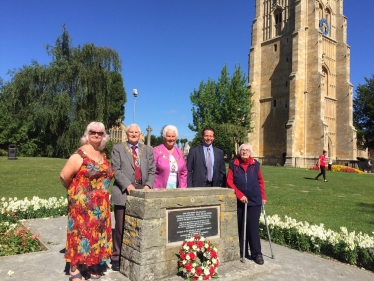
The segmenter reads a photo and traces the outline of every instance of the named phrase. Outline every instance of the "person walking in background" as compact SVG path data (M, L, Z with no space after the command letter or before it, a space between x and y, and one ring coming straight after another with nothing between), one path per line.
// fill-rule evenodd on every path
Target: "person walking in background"
M259 162L251 157L252 153L252 148L250 144L246 143L241 145L239 148L239 155L230 163L227 178L227 186L235 190L237 201L238 232L239 236L240 252L241 257L247 257L252 259L257 264L262 265L264 262L261 250L260 236L259 231L259 221L262 204L266 204L266 198L264 181ZM246 226L246 244L244 245L243 237L244 233L244 226ZM245 217L245 204L247 204L247 222L244 221ZM248 242L250 250L250 256L248 249ZM243 254L243 246L245 246L245 251Z
M114 172L104 153L101 153L110 137L105 132L105 126L99 122L92 122L87 127L81 140L82 146L70 157L60 173L60 179L63 186L67 189L68 197L68 223L65 256L66 261L70 263L70 281L84 280L82 274L87 278L99 279L101 274L98 267L100 263L105 262L111 257L112 251L112 234L111 217L109 197L109 188Z
M164 143L160 145L153 148L153 151L155 163L155 178L154 187L155 189L162 188L187 188L187 169L184 157L184 152L175 146L175 143L178 137L178 129L172 125L168 125L164 127L162 134L164 141Z
M328 167L328 171L332 171L332 166L333 162L331 157L329 158Z
M323 154L319 156L319 159L317 163L317 166L320 170L320 172L315 179L316 181L322 175L325 183L326 181L327 183L325 169L326 163L326 159L327 151L323 150Z
M215 133L213 128L209 127L205 127L202 132L203 144L200 146L192 147L189 152L187 159L188 180L187 187L225 187L226 183L226 170L223 151L219 148L213 147L214 135Z
M120 267L120 261L123 233L125 208L127 195L134 189L153 189L155 170L153 151L151 147L144 144L140 144L139 141L141 134L140 127L136 124L132 124L127 127L126 133L128 140L126 143L116 144L114 145L111 153L115 179L112 190L111 202L114 206L115 228L113 242L113 254L111 258L112 266L112 270L119 271Z

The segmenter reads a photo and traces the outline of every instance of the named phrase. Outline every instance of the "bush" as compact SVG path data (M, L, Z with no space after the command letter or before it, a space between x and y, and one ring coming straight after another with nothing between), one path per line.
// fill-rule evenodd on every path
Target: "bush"
M107 141L106 147L105 147L103 152L105 153L108 160L111 159L111 152L113 147L115 143L111 140L110 139L108 143Z
M59 199L53 197L47 200L34 197L30 201L26 198L23 200L17 200L17 198L9 198L8 202L3 196L0 202L0 256L4 256L34 252L43 250L43 246L38 239L39 235L34 235L26 228L19 223L19 219L26 219L50 217L55 217L67 215L67 199L63 197Z
M338 233L330 230L325 230L323 224L319 225L310 225L306 222L302 223L286 216L284 222L276 215L267 217L271 240L277 244L284 245L297 250L309 252L334 258L342 262L363 267L370 270L374 270L374 238L360 232L356 236L355 232L349 232L345 227L341 227L341 232ZM263 216L260 217L260 236L264 239L268 238L267 230Z
M54 197L47 199L41 199L37 197L33 197L31 201L26 198L22 200L17 200L17 198L9 198L8 202L3 196L0 202L0 221L5 222L14 223L21 219L41 218L50 217L56 217L60 216L67 215L67 198L61 197L58 199Z
M43 250L43 246L38 239L40 235L34 235L25 227L17 223L16 224L12 224L8 222L0 222L0 256L6 256L33 252L37 252Z

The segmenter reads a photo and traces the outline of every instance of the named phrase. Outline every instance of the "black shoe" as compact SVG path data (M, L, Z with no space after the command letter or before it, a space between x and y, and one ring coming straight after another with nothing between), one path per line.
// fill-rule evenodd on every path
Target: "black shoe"
M313 179L318 180L317 176L316 178Z
M120 265L119 261L112 261L112 264L111 269L114 271L119 271L120 269Z
M260 254L258 255L254 258L255 263L261 265L265 264L264 263L263 256Z

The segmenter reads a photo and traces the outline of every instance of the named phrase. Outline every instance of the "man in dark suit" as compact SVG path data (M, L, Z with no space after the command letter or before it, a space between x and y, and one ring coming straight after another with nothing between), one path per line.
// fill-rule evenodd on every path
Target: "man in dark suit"
M120 261L123 233L125 207L127 195L134 189L152 189L155 177L155 168L153 150L150 146L138 143L141 135L140 127L136 124L132 124L127 127L126 134L128 139L127 143L115 144L112 150L112 165L115 172L114 178L115 178L114 184L112 190L111 202L114 206L115 225L115 229L113 237L113 254L111 258L112 266L112 270L119 271L120 267Z
M209 127L205 127L202 133L203 143L201 146L192 147L189 152L187 159L188 179L188 187L226 187L226 169L224 159L224 154L222 150L211 145L214 140L214 129Z

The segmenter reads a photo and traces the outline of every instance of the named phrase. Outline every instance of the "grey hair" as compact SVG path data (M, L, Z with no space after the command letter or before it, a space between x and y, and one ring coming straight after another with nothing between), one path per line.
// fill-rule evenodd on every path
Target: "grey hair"
M131 123L133 124L128 125L125 132L127 133L128 132L130 127L137 127L140 133L141 133L141 129L139 125L135 123Z
M171 131L175 132L176 136L177 139L178 137L178 131L177 127L176 127L173 125L168 125L164 127L162 133L163 138L167 137L166 136L167 131Z
M103 123L94 121L94 122L89 123L81 139L81 144L84 145L89 143L89 131L92 129L98 129L104 132L101 142L99 146L99 150L102 151L105 147L107 142L109 141L110 137L106 132L105 127Z
M248 143L244 143L240 145L239 150L239 154L243 146L248 146L250 151L250 155L252 156L253 152L252 146Z

